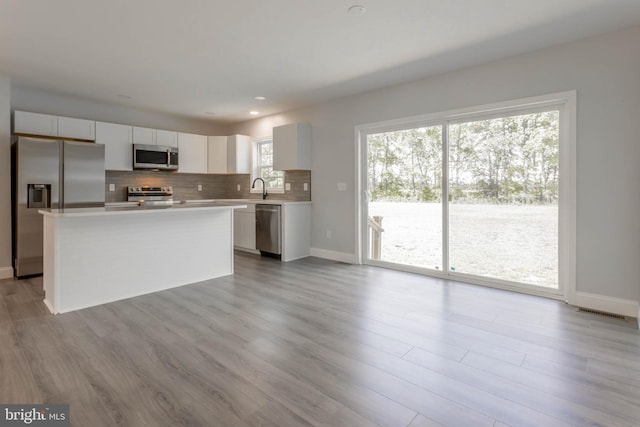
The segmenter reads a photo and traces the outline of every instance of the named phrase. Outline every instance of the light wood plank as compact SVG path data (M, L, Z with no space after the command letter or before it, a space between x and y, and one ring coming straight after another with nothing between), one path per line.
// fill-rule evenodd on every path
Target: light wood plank
M640 333L632 322L581 313L560 302L366 266L349 265L313 258L286 263L238 252L235 275L53 317L42 304L42 278L0 280L0 402L19 401L71 403L71 425L172 426L191 425L238 426L442 426L598 425L637 426L640 421Z

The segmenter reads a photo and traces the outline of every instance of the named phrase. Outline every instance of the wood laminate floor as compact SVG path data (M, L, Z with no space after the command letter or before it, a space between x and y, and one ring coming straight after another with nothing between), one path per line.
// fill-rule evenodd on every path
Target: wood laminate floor
M640 426L640 334L634 319L623 321L577 311L561 302L371 267L349 265L313 258L287 263L238 253L235 275L61 315L50 315L42 302L41 279L0 281L0 403L69 403L73 426L441 426Z

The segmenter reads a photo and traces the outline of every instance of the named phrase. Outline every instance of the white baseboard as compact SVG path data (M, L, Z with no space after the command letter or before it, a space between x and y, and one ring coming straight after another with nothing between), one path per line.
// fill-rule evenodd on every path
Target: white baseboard
M577 291L575 297L574 305L580 307L611 313L634 318L639 318L639 325L640 323L640 304L636 301L612 297L590 293Z
M354 254L346 253L315 248L311 248L311 256L322 258L335 261L342 262L350 264L356 264L356 257Z
M0 279L4 279L11 278L14 276L14 271L12 267L0 267Z

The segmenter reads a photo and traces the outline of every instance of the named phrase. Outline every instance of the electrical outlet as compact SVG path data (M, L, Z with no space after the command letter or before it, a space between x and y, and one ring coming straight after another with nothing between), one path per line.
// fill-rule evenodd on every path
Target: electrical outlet
M202 191L202 184L198 184L197 187L197 191L200 192Z
M308 191L308 183L304 183L303 187L304 191Z
M291 184L289 183L285 183L285 191L290 191L291 189Z
M337 186L337 190L340 191L346 191L347 189L347 184L345 183L338 183Z
M111 192L115 191L115 184L110 183L109 186L109 191Z
M237 184L237 191L241 191L241 185L239 184Z
M331 230L327 230L326 233L326 235L327 239L331 239L332 237L332 232Z

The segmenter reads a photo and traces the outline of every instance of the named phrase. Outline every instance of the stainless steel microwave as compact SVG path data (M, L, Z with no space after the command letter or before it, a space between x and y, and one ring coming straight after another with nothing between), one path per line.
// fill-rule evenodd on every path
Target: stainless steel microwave
M178 148L174 147L150 145L138 144L133 144L133 169L147 169L178 170Z

